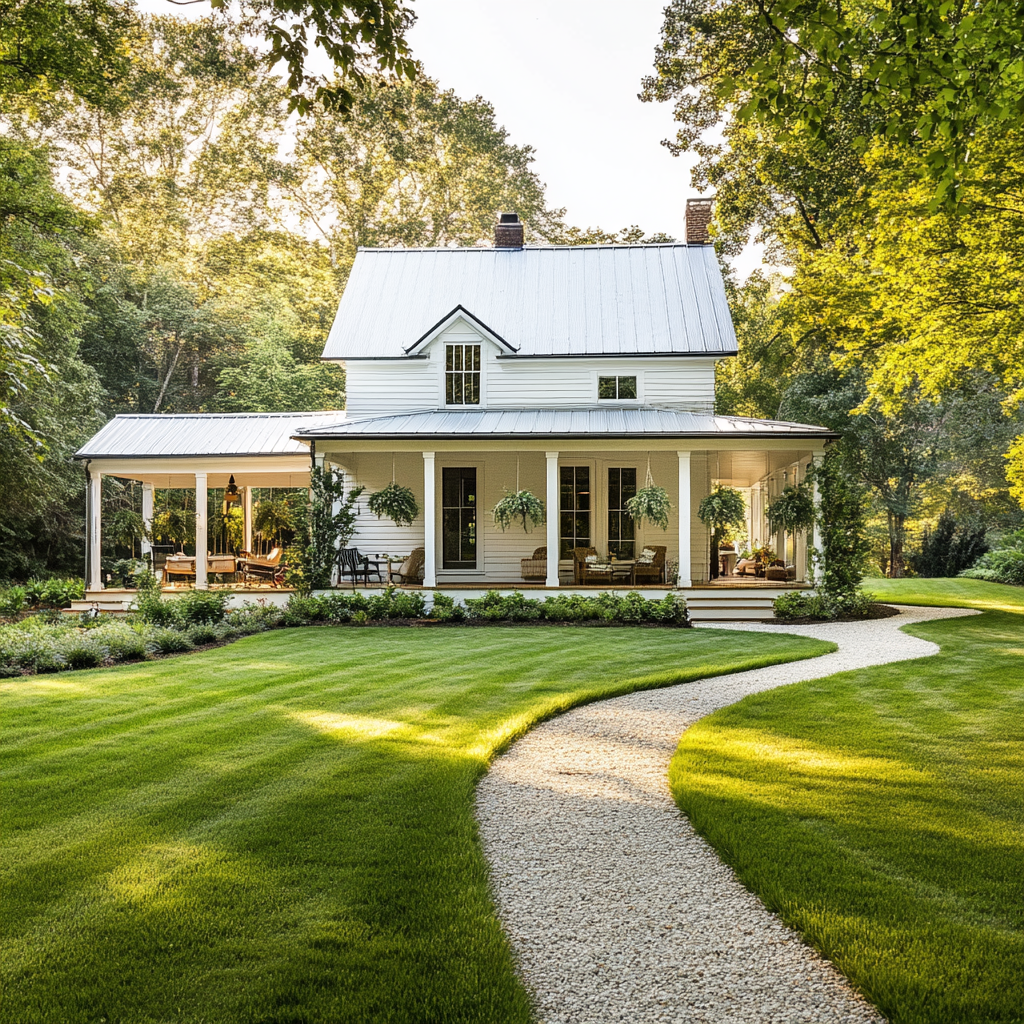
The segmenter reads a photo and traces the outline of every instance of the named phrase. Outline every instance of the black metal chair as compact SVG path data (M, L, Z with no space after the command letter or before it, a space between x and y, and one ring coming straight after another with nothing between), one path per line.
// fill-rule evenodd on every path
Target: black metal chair
M370 576L374 574L381 583L384 579L380 561L361 554L357 548L343 548L338 550L337 561L339 583L347 578L351 579L354 588L361 577L366 587Z

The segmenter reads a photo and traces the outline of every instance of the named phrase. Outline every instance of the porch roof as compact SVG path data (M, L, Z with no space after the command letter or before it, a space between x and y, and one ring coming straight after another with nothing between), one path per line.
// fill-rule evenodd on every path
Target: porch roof
M446 439L475 438L565 438L569 437L628 438L648 436L672 437L789 438L827 439L839 436L824 427L797 423L726 416L649 407L628 408L430 410L313 425L300 429L296 436L308 440L355 438L364 439L434 438Z
M329 411L310 413L162 414L124 414L116 416L74 454L79 459L176 458L188 457L308 455L308 446L295 438L297 430L324 425L337 425L345 416L344 412Z

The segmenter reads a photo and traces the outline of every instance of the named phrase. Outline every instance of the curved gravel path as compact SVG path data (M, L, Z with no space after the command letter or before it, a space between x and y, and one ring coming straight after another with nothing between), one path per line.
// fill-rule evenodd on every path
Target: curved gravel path
M839 651L818 658L637 693L582 707L538 726L495 761L477 792L477 815L500 918L516 952L524 981L534 994L543 1024L653 1024L657 1022L809 1022L881 1022L878 1012L853 991L845 979L747 891L677 809L668 790L667 768L683 731L698 718L754 692L842 671L935 654L938 646L899 631L907 623L978 613L966 609L902 607L899 616L867 622L808 626L732 623L717 628L798 634L837 642Z

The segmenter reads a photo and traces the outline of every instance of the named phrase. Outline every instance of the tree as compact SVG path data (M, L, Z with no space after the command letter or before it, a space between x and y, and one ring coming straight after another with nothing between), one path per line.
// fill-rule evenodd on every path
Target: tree
M346 117L331 111L315 112L298 126L294 165L282 173L282 188L305 226L328 245L340 286L344 283L358 247L473 245L492 240L496 211L516 210L536 238L561 228L561 212L546 209L543 185L532 168L533 148L509 143L506 131L496 123L492 106L479 97L467 102L423 75L412 84L394 81L372 84L357 95Z

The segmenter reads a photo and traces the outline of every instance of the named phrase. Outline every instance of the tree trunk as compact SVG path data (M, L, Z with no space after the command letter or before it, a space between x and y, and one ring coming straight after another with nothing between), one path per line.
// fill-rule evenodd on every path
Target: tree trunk
M164 379L153 409L154 414L158 412L171 378L176 368L184 343L183 341L179 343L167 373Z
M903 578L904 572L905 515L897 514L889 512L888 519L890 547L889 574L890 578Z

